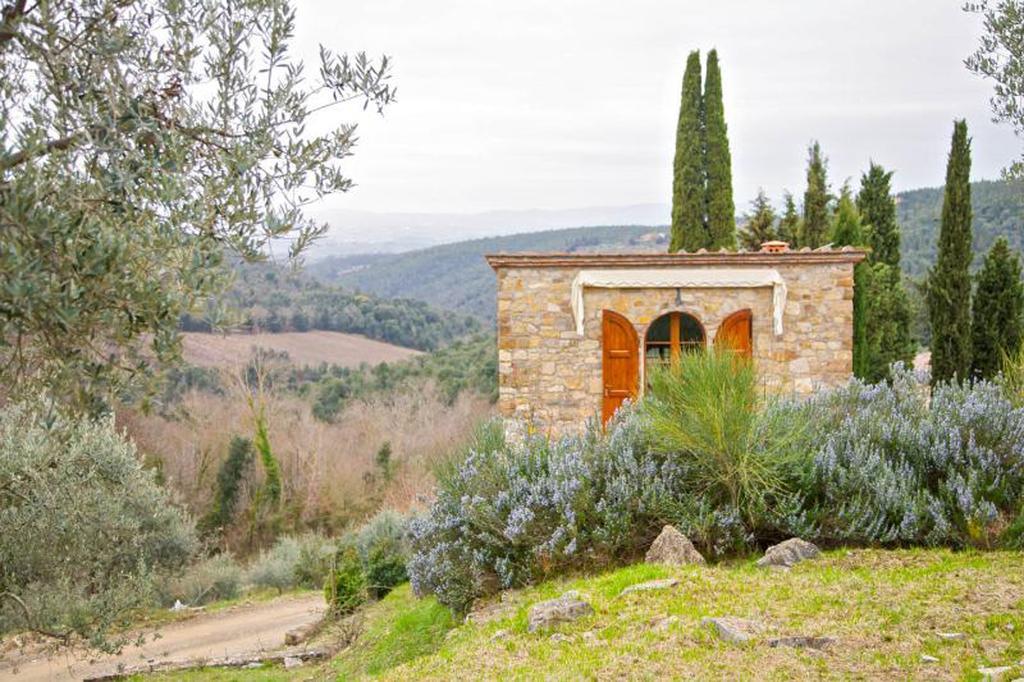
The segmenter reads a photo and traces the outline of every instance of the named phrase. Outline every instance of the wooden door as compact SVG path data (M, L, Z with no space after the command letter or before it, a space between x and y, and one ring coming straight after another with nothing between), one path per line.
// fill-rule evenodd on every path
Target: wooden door
M736 312L727 317L721 324L715 338L715 346L717 350L727 350L733 352L738 356L746 358L752 358L752 314L750 309L745 309Z
M602 367L603 389L602 423L607 423L626 398L635 399L638 390L639 376L639 340L635 329L628 319L613 311L605 310L602 317Z

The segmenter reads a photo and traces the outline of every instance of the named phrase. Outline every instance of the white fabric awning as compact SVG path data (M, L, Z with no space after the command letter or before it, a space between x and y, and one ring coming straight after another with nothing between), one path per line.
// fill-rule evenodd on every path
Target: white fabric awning
M706 268L640 269L621 268L581 270L572 282L571 301L577 333L582 336L584 332L584 288L596 288L752 288L769 287L773 288L772 307L773 330L775 335L783 334L783 318L787 293L785 281L776 269L768 268Z

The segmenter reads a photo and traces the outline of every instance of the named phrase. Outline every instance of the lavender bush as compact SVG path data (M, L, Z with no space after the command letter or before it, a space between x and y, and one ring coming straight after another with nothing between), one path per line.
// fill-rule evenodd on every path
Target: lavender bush
M794 530L827 542L862 544L912 544L986 547L1014 542L1018 534L1014 525L1024 502L1024 409L1014 407L997 385L983 381L970 386L942 385L930 397L920 378L904 368L895 369L892 384L869 385L856 381L807 403L804 418L815 427L819 447L804 484L804 514L791 522Z

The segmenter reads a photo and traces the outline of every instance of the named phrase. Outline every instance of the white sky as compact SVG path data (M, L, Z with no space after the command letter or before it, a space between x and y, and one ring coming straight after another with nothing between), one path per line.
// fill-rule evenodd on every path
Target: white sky
M968 73L961 62L974 48L980 28L976 17L962 12L960 0L632 0L626 2L567 0L298 0L297 48L314 66L318 42L341 51L391 54L399 100L382 117L360 116L360 143L346 168L358 184L350 194L331 198L316 213L338 208L378 211L471 212L498 209L560 208L669 202L675 130L682 73L689 50L718 48L722 68L737 208L745 211L760 185L777 201L784 187L802 194L806 146L816 137L830 160L830 179L835 189L847 176L856 179L871 158L896 171L897 190L942 184L953 118L966 116L974 143L974 178L994 178L1022 148L1007 127L991 124L988 101L992 85Z

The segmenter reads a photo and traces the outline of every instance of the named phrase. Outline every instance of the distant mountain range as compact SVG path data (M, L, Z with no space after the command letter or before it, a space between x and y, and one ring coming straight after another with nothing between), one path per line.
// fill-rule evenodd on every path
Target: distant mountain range
M622 206L601 206L559 210L510 210L475 213L382 213L341 210L318 216L331 226L328 236L318 244L310 259L317 260L328 256L370 253L398 253L448 243L480 238L583 226L616 225L664 225L670 221L670 207L666 204L639 204Z
M648 211L652 221L531 232L524 226L523 233L448 243L403 253L331 256L314 261L308 267L310 274L323 281L340 284L383 297L402 297L422 300L440 308L470 314L491 322L495 317L495 279L482 255L493 252L546 251L663 251L667 248L666 227L667 218L656 205L621 208L624 213ZM983 181L973 184L975 267L998 234L1005 235L1019 253L1024 247L1024 188L1021 184ZM941 188L925 188L898 194L898 212L902 233L902 263L905 273L915 278L923 276L934 259L943 193ZM510 220L529 215L538 220L552 212L525 211L484 214L494 219L478 230L502 230L501 215ZM453 233L439 226L445 221L439 219L428 231L433 239ZM472 216L462 216L459 229L472 230ZM617 209L581 209L579 215L595 210L607 218ZM578 215L569 211L560 213L568 220Z

